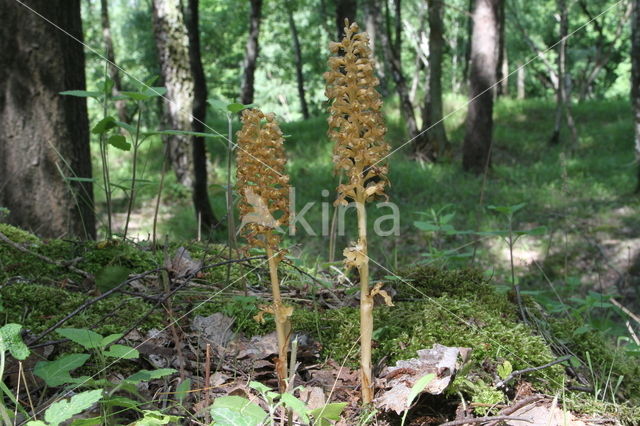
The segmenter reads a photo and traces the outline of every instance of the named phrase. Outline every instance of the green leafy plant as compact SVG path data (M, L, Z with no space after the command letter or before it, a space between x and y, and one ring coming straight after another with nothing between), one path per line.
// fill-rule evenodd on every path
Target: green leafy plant
M339 420L346 403L330 403L313 410L309 409L303 401L295 397L293 393L301 388L296 388L291 392L279 393L272 390L267 386L257 382L252 382L248 385L258 393L268 408L268 412L261 408L258 404L240 396L225 396L216 399L211 408L211 415L215 424L254 426L266 424L275 425L277 418L276 414L281 407L296 414L300 424L308 425L329 426L335 421Z
M18 407L20 407L16 397L4 383L1 379L4 374L6 358L6 353L9 352L16 360L24 360L29 356L30 352L28 348L22 340L21 335L22 326L18 324L10 323L0 327L0 415L6 424L12 424L10 417L9 412L4 404L4 394Z
M86 391L75 395L68 400L63 399L52 404L45 412L44 417L44 421L29 421L26 426L57 426L88 409L98 402L103 396L103 389L100 389Z

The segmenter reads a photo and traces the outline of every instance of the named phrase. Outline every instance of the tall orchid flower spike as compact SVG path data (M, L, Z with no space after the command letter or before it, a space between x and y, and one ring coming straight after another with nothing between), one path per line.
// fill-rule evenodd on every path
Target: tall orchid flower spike
M237 134L239 148L237 152L237 189L241 196L239 209L242 221L240 230L250 246L265 249L268 259L272 291L273 305L264 307L256 319L262 321L263 313L271 313L275 317L278 346L278 358L276 366L280 392L285 392L287 375L287 357L291 328L290 318L294 309L282 302L278 272L278 265L286 252L279 249L280 235L274 231L281 226L287 226L289 218L289 178L285 172L286 159L283 144L283 136L273 114L263 114L259 109L244 110L241 118L243 127Z
M336 173L345 173L347 183L339 185L336 205L347 205L352 199L357 210L359 237L357 243L344 251L346 267L359 269L361 301L360 329L361 349L361 379L363 404L371 403L374 394L371 361L371 349L373 326L373 296L380 294L389 301L387 294L377 286L371 291L369 284L369 273L367 249L367 224L365 203L377 196L386 196L383 189L389 183L387 177L388 169L386 164L382 164L391 147L383 141L386 130L381 112L382 100L376 89L380 82L375 75L368 34L359 31L358 24L345 21L345 38L339 43L330 43L329 71L324 74L326 82L326 96L331 100L328 135L335 142L333 154Z

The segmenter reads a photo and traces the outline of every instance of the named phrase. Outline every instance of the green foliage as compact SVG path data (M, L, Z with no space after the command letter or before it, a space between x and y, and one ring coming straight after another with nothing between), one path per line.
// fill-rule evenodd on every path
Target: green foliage
M96 403L102 398L102 390L100 389L83 392L73 396L68 400L64 399L53 403L45 412L45 422L39 421L32 421L28 423L28 426L57 426L73 417L75 415L80 413L89 408Z

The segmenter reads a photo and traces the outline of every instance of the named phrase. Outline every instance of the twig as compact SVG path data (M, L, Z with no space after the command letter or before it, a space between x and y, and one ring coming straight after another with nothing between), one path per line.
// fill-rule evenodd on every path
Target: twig
M499 381L496 385L497 388L502 387L514 378L523 374L541 370L568 360L571 358L571 355L566 355L562 357L541 366L536 367L532 367L512 372L508 377L503 380Z
M491 416L487 417L482 417L462 419L449 422L443 423L439 426L459 426L471 423L483 423L495 421L503 421L507 420L516 421L521 421L529 423L533 423L533 421L529 419L521 417L507 416Z
M545 398L543 395L533 395L519 401L512 405L504 409L500 413L500 415L509 415L513 413L521 408L530 404L538 401Z
M613 304L619 308L637 323L640 325L640 317L639 317L617 301L613 298L610 299L610 300L612 304Z
M86 271L80 269L74 266L68 262L64 262L56 260L32 251L8 238L4 233L0 232L0 239L15 249L22 252L36 257L48 263L53 264L59 267L67 269L82 276L87 279L93 282L95 278L93 275Z
M33 339L27 343L28 346L38 341L58 328L70 319L95 303L108 297L112 294L120 290L120 289L134 281L156 272L165 268L160 268L138 274L126 280L109 290L94 298L87 301L75 309L60 320Z

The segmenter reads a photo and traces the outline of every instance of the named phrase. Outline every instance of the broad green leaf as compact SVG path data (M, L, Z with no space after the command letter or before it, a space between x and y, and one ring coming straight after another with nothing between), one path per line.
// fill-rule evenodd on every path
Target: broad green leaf
M242 104L238 103L232 103L227 105L227 110L234 114L239 112L248 107Z
M116 344L109 347L105 352L104 350L103 355L107 357L111 357L121 359L135 359L139 358L139 352L135 349L131 347L123 345Z
M87 98L91 97L92 98L98 98L102 96L101 92L94 91L74 90L68 90L70 91L65 91L58 93L62 95L78 97Z
M68 420L75 415L80 413L89 408L102 398L102 389L98 389L80 393L80 394L75 395L68 401L65 399L54 403L45 411L45 421L52 426L58 426L59 424Z
M142 93L148 97L156 97L165 95L167 93L167 89L163 87L149 87L142 91Z
M149 410L143 410L144 417L132 424L135 426L144 426L163 425L171 423L177 424L182 417L165 414L159 411Z
M318 422L326 424L328 423L327 420L336 421L340 420L340 417L347 403L329 403L322 407L309 411L308 415L310 415Z
M106 117L105 117L97 123L94 127L91 132L94 134L102 134L115 127L116 127L116 121L112 116L108 116Z
M286 407L290 409L297 414L304 423L308 423L309 419L307 415L308 409L305 403L293 395L289 393L283 393L281 396L281 400L285 405Z
M27 426L47 426L47 424L42 421L38 420L36 421L29 421L27 424Z
M261 407L245 398L238 396L225 396L216 399L213 404L211 410L212 419L217 423L221 425L248 426L258 426L266 419L267 413Z
M249 387L259 392L260 393L266 393L272 390L272 389L262 383L256 381L252 381L249 383Z
M93 331L87 329L69 328L62 328L57 330L56 329L56 333L82 346L86 349L94 349L102 347L103 336Z
M112 334L103 338L101 344L102 347L105 347L123 337L123 333L115 333L117 334Z
M140 101L144 101L150 98L149 96L143 93L137 92L127 91L123 91L119 93L125 97L134 100Z
M115 134L113 135L112 135L108 138L107 143L113 146L118 149L125 151L130 151L131 149L131 144L126 140L125 136L119 134Z
M187 395L188 393L191 389L191 379L187 378L179 384L176 388L176 392L175 394L178 401L178 402L182 404L184 399Z
M177 372L177 370L169 368L162 368L164 369L150 370L141 370L137 372L125 379L125 381L132 383L139 383L144 381L148 381L153 379L157 379L173 374Z
M19 360L24 360L29 356L30 352L28 348L22 340L21 333L22 326L18 324L10 323L0 327L0 351L4 352L9 351L13 357Z
M78 368L85 364L90 357L88 354L68 354L54 361L38 361L34 369L34 374L44 380L49 387L54 387L73 382L77 380L70 376L70 371Z

